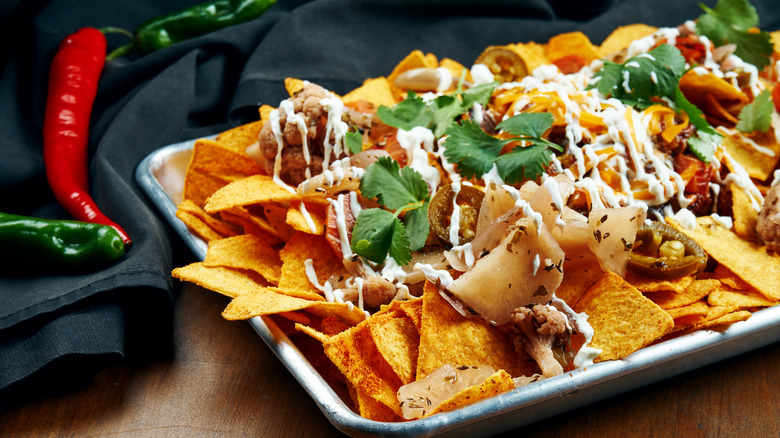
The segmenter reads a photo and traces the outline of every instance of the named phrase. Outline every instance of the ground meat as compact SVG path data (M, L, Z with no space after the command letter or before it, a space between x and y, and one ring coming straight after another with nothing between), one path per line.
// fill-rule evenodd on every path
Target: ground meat
M363 278L362 291L364 308L369 309L378 309L381 305L390 303L397 293L395 285L382 277L377 275L370 275ZM351 286L347 287L344 291L344 300L357 304L359 300L359 290L357 282L352 282Z
M561 374L564 369L555 357L552 351L552 346L558 336L564 336L568 334L568 317L553 307L539 304L535 304L531 307L519 307L512 312L511 318L516 327L516 336L514 340L515 349L520 353L526 353L536 361L542 371L544 377L549 377Z
M767 248L773 251L780 253L780 184L775 184L768 192L765 198L764 205L759 215L756 230L759 236L763 241Z
M307 146L310 157L308 165L305 159L301 128L295 123L287 123L288 116L282 108L279 109L279 122L282 135L283 145L280 178L287 183L296 186L306 179L306 172L307 166L312 176L323 172L324 139L327 131L326 127L328 114L320 101L332 95L327 90L315 84L306 84L301 91L290 99L295 114L301 117L306 127ZM274 174L274 167L279 145L270 122L266 121L261 130L258 140L260 154L265 158L265 169L268 174ZM368 129L371 125L371 116L349 108L345 108L342 118L349 126L359 129ZM345 154L337 156L331 156L330 161L343 158ZM333 132L330 139L331 144L335 141Z

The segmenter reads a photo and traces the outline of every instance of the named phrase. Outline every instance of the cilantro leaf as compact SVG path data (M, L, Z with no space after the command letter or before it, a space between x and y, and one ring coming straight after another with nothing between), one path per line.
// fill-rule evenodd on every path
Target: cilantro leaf
M760 69L770 64L769 56L773 53L773 47L770 35L765 32L752 33L750 29L757 26L759 22L756 10L747 0L719 0L714 9L702 4L699 6L706 12L697 19L697 32L707 37L717 46L731 43L737 46L735 54L745 61L756 66Z
M702 131L698 131L696 135L689 138L687 142L687 147L690 152L700 160L706 164L710 162L714 156L715 148L715 144L720 143L721 135L709 133Z
M451 95L444 95L438 96L427 103L413 92L409 90L406 98L391 108L384 106L380 106L377 111L378 117L386 124L400 129L409 130L417 126L421 126L432 129L436 138L443 136L448 128L453 125L458 117L467 112L476 102L484 106L489 100L498 82L493 82L473 87L461 92L459 87L457 92Z
M406 213L403 221L409 236L409 246L412 251L417 250L423 247L429 234L430 227L427 215L429 202L426 201L422 207L412 210L408 210Z
M499 156L496 163L499 174L506 182L516 182L528 179L534 179L543 173L551 161L551 154L548 148L540 144L534 144L534 145L522 147L517 147L508 153Z
M622 64L606 62L600 71L593 75L599 80L587 88L595 88L602 94L616 98L629 105L635 106L639 109L644 109L654 104L652 97L671 98L685 68L685 59L677 48L667 44L663 44L648 52L632 57Z
M351 248L353 252L375 263L380 263L384 261L393 242L396 229L400 221L393 213L379 208L361 210L359 214L352 231L352 239Z
M678 86L675 90L675 101L679 109L682 110L688 114L690 123L694 125L699 132L704 132L713 135L717 135L717 131L711 126L704 116L703 112L686 98Z
M419 173L410 167L400 168L399 163L388 157L383 157L367 167L360 184L361 195L368 198L376 198L379 203L391 211L380 208L372 208L363 210L358 214L352 234L351 248L355 253L379 264L389 255L402 265L411 261L411 251L421 248L427 239L429 232L427 208L430 197L430 192L427 184ZM400 215L405 213L404 220L399 219Z
M357 131L348 131L345 136L345 140L347 147L352 154L356 154L362 152L363 148L363 138L361 133Z
M499 174L505 181L512 183L535 178L542 173L551 160L550 148L562 151L562 147L543 138L542 135L552 126L553 116L549 113L521 113L502 122L496 127L516 137L501 139L488 135L475 121L465 120L459 125L455 125L447 131L448 137L445 144L446 148L444 154L450 162L457 164L459 173L467 178L480 177L489 172L495 162ZM499 154L505 145L521 140L529 142L529 145L516 147L507 154Z
M444 144L446 148L444 154L448 161L458 165L458 172L465 178L478 178L490 171L501 150L510 140L504 140L491 136L485 132L478 123L472 120L463 120L460 125L456 124L446 131L447 138Z
M361 195L368 198L376 198L380 204L392 210L398 210L410 204L414 204L427 199L430 195L428 186L419 173L410 167L401 168L398 162L389 157L381 157L374 163L367 167L360 184Z
M750 133L758 131L762 132L766 132L769 128L771 124L771 116L773 108L773 104L770 100L770 91L764 90L755 98L753 102L745 105L740 112L739 117L739 121L736 126L738 130L746 133Z
M412 91L408 91L406 98L391 108L386 106L382 105L377 109L377 114L384 123L390 126L406 130L410 130L416 126L429 126L432 120L432 115L426 103Z

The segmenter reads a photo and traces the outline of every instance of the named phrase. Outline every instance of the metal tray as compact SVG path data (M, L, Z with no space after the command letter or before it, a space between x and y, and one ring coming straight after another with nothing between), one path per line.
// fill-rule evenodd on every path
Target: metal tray
M255 317L249 323L299 382L334 426L343 432L355 437L372 436L407 437L440 436L488 436L519 427L570 410L761 347L780 340L780 305L756 312L749 320L734 324L724 332L700 331L644 348L621 360L603 362L519 388L461 409L410 422L386 423L367 420L354 413L321 377L284 333L270 319ZM191 234L183 223L175 217L176 205L181 200L184 176L195 140L164 147L147 156L136 169L136 181L198 258L205 258L207 244Z

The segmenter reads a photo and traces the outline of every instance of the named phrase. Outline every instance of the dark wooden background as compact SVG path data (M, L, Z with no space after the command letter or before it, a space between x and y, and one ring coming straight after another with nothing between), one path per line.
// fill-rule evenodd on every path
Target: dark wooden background
M318 437L341 436L308 396L247 323L224 321L220 314L227 302L226 297L185 284L179 295L175 313L174 352L170 360L148 364L125 364L105 369L79 390L5 408L0 414L0 436L26 437L30 436L193 437L233 436L240 437ZM780 437L780 342L766 347L506 433L501 436L530 438L625 437Z

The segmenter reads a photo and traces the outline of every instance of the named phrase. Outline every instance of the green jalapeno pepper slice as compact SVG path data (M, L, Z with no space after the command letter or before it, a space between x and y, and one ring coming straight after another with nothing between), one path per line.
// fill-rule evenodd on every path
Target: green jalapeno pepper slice
M476 233L477 221L484 196L484 192L470 185L460 184L457 196L452 184L447 184L439 189L431 200L428 209L428 217L431 230L446 246L453 246L450 237L451 220L456 202L459 208L458 221L458 236L459 244L467 243L474 239Z
M632 249L627 266L629 272L651 278L667 280L675 279L703 271L706 266L708 257L705 251L690 237L661 222L651 222L642 226L637 232L637 237Z

